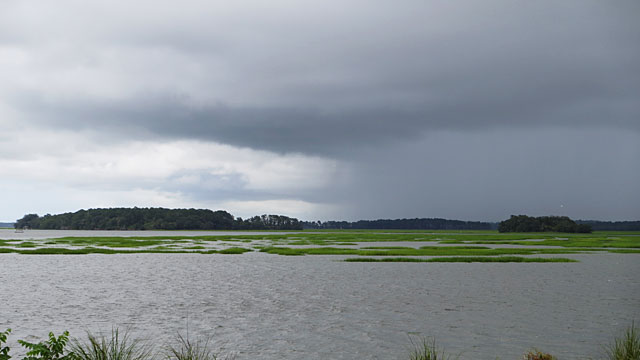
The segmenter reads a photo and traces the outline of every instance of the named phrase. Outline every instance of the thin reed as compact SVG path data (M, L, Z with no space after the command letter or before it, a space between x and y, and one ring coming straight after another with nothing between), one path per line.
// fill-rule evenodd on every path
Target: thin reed
M179 334L178 335L178 342L177 346L168 346L166 356L167 360L217 360L218 356L212 351L209 345L209 340L199 340L193 341L187 336L186 338Z

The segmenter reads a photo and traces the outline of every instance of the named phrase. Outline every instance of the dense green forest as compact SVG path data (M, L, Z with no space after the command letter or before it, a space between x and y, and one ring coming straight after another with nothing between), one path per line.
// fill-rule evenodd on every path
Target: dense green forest
M498 232L555 232L578 233L590 233L592 230L591 226L586 224L579 224L565 216L552 216L532 217L524 215L511 215L510 219L500 222L498 226Z
M53 215L48 214L41 217L36 214L29 214L18 220L15 224L15 228L85 230L302 230L302 223L297 219L279 215L269 215L255 216L247 219L237 218L223 210L214 211L206 209L177 209L155 208L136 208L113 208L80 210L76 212Z
M484 222L452 220L437 218L415 218L413 219L398 219L392 220L388 219L370 220L361 220L354 222L342 221L310 222L306 221L302 223L305 229L396 229L400 230L404 229L423 230L490 230L495 228L493 223Z

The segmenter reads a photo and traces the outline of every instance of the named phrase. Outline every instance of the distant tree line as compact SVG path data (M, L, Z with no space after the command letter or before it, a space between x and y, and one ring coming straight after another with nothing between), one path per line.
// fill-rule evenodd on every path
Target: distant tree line
M353 222L343 221L300 221L295 218L279 215L267 215L255 216L247 219L237 218L224 210L192 209L136 208L115 208L80 210L73 213L40 216L36 214L28 214L14 223L5 224L16 228L82 230L290 230L315 229L368 229L445 230L488 230L497 229L501 232L541 232L545 231L564 232L619 231L640 231L640 221L608 221L582 220L574 221L567 217L554 216L534 217L523 215L514 216L500 223L453 220L432 218L361 220Z
M586 220L576 220L576 223L581 224L586 224L591 226L594 231L640 231L640 221L608 221Z
M155 208L135 208L108 208L83 210L55 215L48 214L41 217L36 214L28 214L15 222L14 228L77 230L302 230L302 223L297 219L279 215L267 215L255 216L247 219L237 218L223 210L214 211L206 209L177 209Z
M395 229L402 230L406 229L417 230L488 230L495 229L495 223L471 221L451 220L436 218L416 218L412 219L397 219L361 220L353 222L343 221L328 221L324 222L318 221L312 222L306 221L302 223L305 229Z
M524 215L511 215L510 219L502 221L498 225L498 232L554 232L577 233L590 233L592 230L591 226L587 224L579 224L565 216L552 216L532 217Z

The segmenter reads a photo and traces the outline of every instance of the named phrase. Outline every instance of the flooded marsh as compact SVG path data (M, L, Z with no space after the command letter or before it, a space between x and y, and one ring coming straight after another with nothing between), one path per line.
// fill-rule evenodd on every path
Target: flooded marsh
M640 266L637 235L593 234L593 238L533 234L535 239L501 240L501 234L383 233L277 233L226 234L185 232L108 234L92 237L82 233L28 232L3 236L0 273L0 326L14 329L13 339L45 338L47 332L69 330L72 336L81 336L87 332L108 332L114 326L130 329L133 337L145 337L162 344L187 330L195 337L211 337L215 349L236 354L238 359L405 359L409 336L435 337L448 351L464 354L461 358L502 359L520 358L525 350L536 347L564 359L581 359L599 354L605 342L640 316ZM522 241L521 245L477 244L472 241ZM285 256L269 253L269 249L295 250L299 256ZM540 246L542 241L567 241L568 246ZM80 256L46 255L47 250L55 254L84 254ZM621 247L611 248L610 240L620 241ZM582 247L570 246L573 241L582 241ZM442 244L455 239L465 244ZM30 257L28 250L43 254Z

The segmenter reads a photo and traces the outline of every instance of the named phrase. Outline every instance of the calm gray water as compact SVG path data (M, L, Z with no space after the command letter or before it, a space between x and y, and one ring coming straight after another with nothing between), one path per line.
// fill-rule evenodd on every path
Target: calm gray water
M461 352L466 359L519 359L525 350L535 346L565 359L596 358L603 352L601 346L631 323L632 319L640 320L640 256L625 254L574 255L581 263L534 264L467 263L343 263L330 256L287 257L260 253L239 255L141 254L59 256L0 254L0 330L9 326L14 330L9 340L44 338L48 331L70 330L72 336L82 336L86 330L109 332L112 326L128 327L135 336L146 336L161 344L188 328L190 337L209 336L220 351L235 353L239 359L406 359L410 334L433 336L450 352Z

